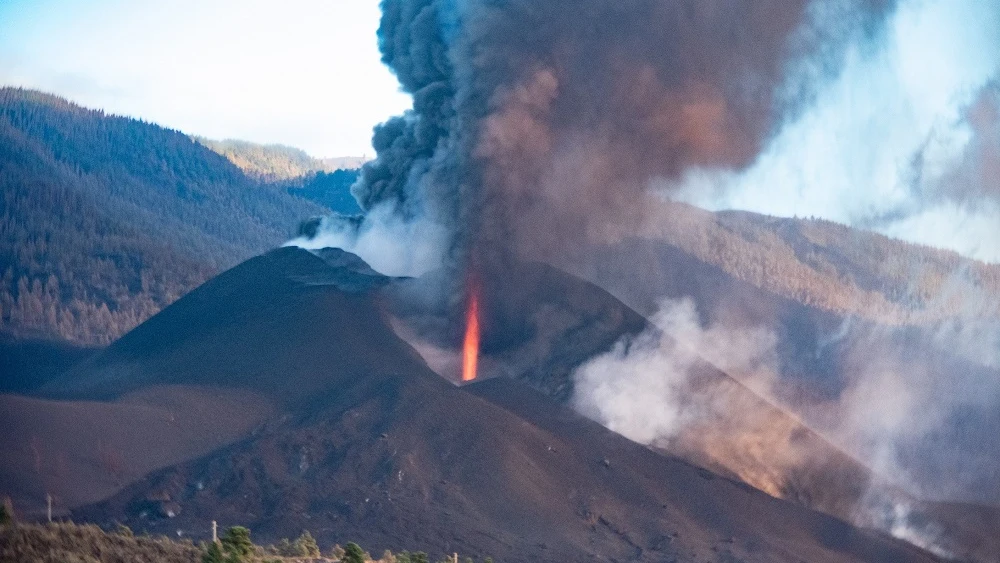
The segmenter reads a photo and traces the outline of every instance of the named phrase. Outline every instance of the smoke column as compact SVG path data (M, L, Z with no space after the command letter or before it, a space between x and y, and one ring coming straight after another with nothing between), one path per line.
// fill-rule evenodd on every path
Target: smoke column
M354 230L357 238L346 237L345 249L381 230L415 232L418 247L434 246L439 264L462 269L470 254L480 255L486 268L512 257L547 258L590 238L603 236L608 226L633 221L643 211L651 178L679 178L692 167L740 171L753 163L781 123L816 96L813 84L843 67L847 46L876 36L895 3L889 0L690 0L681 2L589 0L566 4L523 0L385 0L378 39L383 58L413 99L414 109L377 127L373 139L378 158L365 166L353 192L365 210L379 212L359 225L333 221L326 231ZM374 263L383 247L358 245L363 257Z

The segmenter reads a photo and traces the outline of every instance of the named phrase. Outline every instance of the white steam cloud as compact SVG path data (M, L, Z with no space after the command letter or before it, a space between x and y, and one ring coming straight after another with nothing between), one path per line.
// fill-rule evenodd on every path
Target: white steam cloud
M639 443L666 447L684 427L709 415L705 405L690 401L689 387L697 365L706 360L729 373L746 374L748 379L767 380L774 371L776 336L765 329L731 330L721 326L703 327L693 300L664 300L651 320L655 326L636 336L627 336L606 353L593 358L578 368L574 375L573 405L582 414Z
M296 246L307 249L338 248L358 255L377 271L388 276L418 276L442 266L449 232L445 227L423 217L407 221L391 207L391 203L377 205L361 219L336 215L322 218L315 235L311 237L303 236L289 241L285 246Z

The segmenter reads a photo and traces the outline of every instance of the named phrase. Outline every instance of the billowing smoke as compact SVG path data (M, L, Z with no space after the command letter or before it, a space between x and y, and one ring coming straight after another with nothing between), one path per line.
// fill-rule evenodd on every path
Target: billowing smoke
M817 95L813 85L842 68L849 45L872 40L895 3L890 0L694 0L683 2L589 0L572 5L524 0L385 0L379 38L383 59L413 98L413 110L376 128L373 143L379 157L365 166L354 193L364 209L386 209L393 217L390 225L423 221L444 228L449 236L436 253L443 265L459 265L473 258L483 267L513 256L545 259L644 212L650 178L678 178L691 167L740 170L752 163L787 116L794 115ZM381 228L384 217L369 217L360 228L369 233ZM353 224L330 222L329 229L343 231Z

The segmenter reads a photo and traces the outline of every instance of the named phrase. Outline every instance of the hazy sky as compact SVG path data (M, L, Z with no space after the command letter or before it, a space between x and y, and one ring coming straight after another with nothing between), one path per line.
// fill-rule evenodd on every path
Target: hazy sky
M372 126L410 106L410 97L398 91L398 82L380 62L375 35L380 15L377 0L173 0L162 2L115 0L0 0L0 84L25 86L55 93L85 106L138 117L189 133L215 138L228 137L300 147L316 156L372 155L370 140Z

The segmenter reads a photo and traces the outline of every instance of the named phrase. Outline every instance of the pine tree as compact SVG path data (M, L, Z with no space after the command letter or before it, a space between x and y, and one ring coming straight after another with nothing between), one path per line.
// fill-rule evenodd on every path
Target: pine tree
M286 538L282 538L279 542L276 548L279 555L289 557L296 556L300 554L296 551L296 547Z
M201 561L203 563L224 563L223 554L219 543L213 541L208 544L203 553Z
M233 526L228 528L225 534L221 539L222 546L228 555L228 561L236 562L248 559L254 553L254 547L250 539L250 530L241 526Z
M365 563L366 559L366 555L362 548L357 544L353 542L349 542L344 549L345 552L343 558L341 559L341 563Z
M320 553L320 550L316 541L308 531L304 531L295 541L296 550L301 556L310 557L319 557Z

